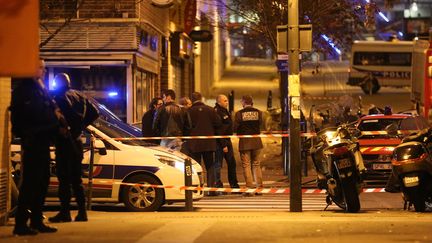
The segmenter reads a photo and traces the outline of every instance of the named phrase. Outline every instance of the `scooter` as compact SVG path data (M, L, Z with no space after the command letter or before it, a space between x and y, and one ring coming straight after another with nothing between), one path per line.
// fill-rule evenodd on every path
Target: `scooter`
M397 178L405 201L404 209L407 209L407 205L414 205L415 211L420 212L424 212L426 208L432 206L432 158L431 154L432 144L432 128L421 130L416 134L407 137L403 139L401 144L394 149L392 159L393 176Z
M362 181L360 171L364 169L363 161L359 150L359 146L355 139L349 130L347 125L342 125L338 127L329 127L318 132L316 137L317 143L312 145L310 152L315 167L317 172L317 180L318 188L327 190L327 196L326 200L327 204L326 208L334 202L338 206L347 212L357 212L361 209L359 195L362 191Z

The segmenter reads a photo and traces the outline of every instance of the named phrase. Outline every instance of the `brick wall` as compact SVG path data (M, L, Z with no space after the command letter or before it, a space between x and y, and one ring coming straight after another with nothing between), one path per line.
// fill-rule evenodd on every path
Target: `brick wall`
M0 78L0 225L5 225L7 219L6 214L8 210L9 194L9 185L8 187L9 179L9 142L10 128L9 117L7 109L10 103L11 91L11 82L9 78Z
M165 33L168 33L169 23L169 10L165 8L158 8L151 5L151 0L144 0L140 2L140 5L138 9L138 13L140 18L146 21L161 31Z

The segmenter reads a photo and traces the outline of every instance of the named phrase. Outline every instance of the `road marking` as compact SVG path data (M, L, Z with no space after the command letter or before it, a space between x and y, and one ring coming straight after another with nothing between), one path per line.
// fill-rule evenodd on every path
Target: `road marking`
M156 243L176 243L181 242L186 243L193 242L205 231L215 224L215 222L210 222L206 221L196 222L193 221L185 223L185 221L179 222L168 223L157 229L145 235L138 240L137 243L145 243L149 242Z

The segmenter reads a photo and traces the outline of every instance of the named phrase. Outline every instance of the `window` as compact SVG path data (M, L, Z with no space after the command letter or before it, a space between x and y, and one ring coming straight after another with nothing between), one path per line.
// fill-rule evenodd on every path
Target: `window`
M356 52L354 55L354 65L367 66L411 66L411 53L385 52Z
M364 131L384 131L387 126L393 124L391 123L395 123L398 125L398 129L402 119L372 119L370 120L363 120L360 124L358 128L359 130Z
M401 121L400 129L403 130L418 130L419 128L414 117L410 117Z

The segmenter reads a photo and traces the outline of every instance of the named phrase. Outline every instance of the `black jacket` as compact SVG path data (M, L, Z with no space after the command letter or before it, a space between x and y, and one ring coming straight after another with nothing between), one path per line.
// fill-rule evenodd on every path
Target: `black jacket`
M15 88L12 93L10 111L11 109L11 116L12 130L15 136L25 139L53 139L58 131L60 124L55 112L58 108L45 89L32 79L25 79L21 81L20 85Z
M212 107L208 106L201 102L195 102L189 110L190 115L192 123L192 128L190 134L192 136L211 136L216 135L217 129L221 127L222 123L220 118ZM189 148L192 153L199 152L203 152L216 151L216 139L191 139L188 143Z
M152 109L145 112L142 118L142 136L145 137L149 137L156 136L156 134L154 130L153 129L153 122L155 117L156 111L155 109Z
M260 134L260 128L262 121L262 113L257 109L251 106L247 106L235 114L234 131L239 135L249 135ZM239 138L239 151L262 149L263 145L260 137L256 138Z
M84 128L85 128L96 120L99 116L99 112L97 108L89 101L85 95L78 91L71 89L60 91L54 95L54 99L65 117L67 122L70 127L70 131L73 138L78 138L82 132Z
M178 136L187 135L191 128L191 124L190 117L187 111L179 106L173 102L169 102L160 107L157 111L155 117L153 124L153 129L158 136Z
M217 134L220 135L232 135L233 133L233 124L230 112L225 108L216 103L214 109L220 118L222 122L222 126L218 129ZM224 147L229 143L230 139L231 138L225 138L221 139L217 139L217 142L219 146Z

